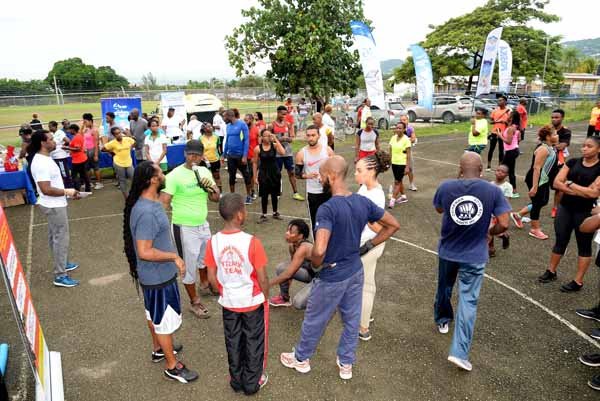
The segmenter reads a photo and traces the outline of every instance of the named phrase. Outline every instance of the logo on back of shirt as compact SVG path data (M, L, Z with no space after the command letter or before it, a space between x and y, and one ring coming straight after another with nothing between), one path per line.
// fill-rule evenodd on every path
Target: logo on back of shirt
M244 264L245 260L241 252L236 248L232 246L226 246L221 252L220 256L220 260L221 266L225 274L233 274L242 275L242 268Z
M453 201L450 207L450 214L453 221L457 224L462 226L475 224L481 217L483 213L483 206L481 201L475 197L470 195L466 195L458 198Z

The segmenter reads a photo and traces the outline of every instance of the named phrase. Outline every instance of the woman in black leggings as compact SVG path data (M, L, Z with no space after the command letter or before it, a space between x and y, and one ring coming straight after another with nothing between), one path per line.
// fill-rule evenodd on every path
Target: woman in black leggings
M600 162L599 158L600 146L600 137L589 137L584 142L582 149L583 158L569 159L560 171L554 182L554 188L564 193L554 222L556 239L552 252L549 268L539 277L539 281L545 283L556 280L557 276L557 267L566 249L573 231L576 237L578 252L578 267L574 280L561 286L561 291L566 292L578 291L582 288L584 276L591 262L593 233L582 233L579 228L585 219L590 216L596 200L600 195Z
M520 124L520 114L516 111L512 111L508 127L497 137L503 142L504 156L502 160L502 164L506 165L508 168L509 181L513 188L513 198L518 198L519 196L516 184L516 175L515 171L516 167L516 160L519 155L519 140L520 134L519 130Z
M513 221L518 228L523 228L522 217L530 213L531 219L531 229L529 232L529 236L542 240L549 238L546 234L542 232L539 219L541 209L548 204L550 191L550 184L551 171L557 164L557 156L554 147L558 142L558 135L554 129L550 126L544 126L538 132L538 138L541 143L537 147L534 152L532 159L531 166L525 178L525 181L529 189L530 204L522 209L517 213L511 213L511 217Z

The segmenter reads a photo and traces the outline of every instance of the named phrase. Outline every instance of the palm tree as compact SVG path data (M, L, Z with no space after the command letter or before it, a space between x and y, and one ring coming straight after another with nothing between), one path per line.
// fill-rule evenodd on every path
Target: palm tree
M562 56L561 65L563 72L574 72L579 65L581 60L581 52L577 48L571 47L565 47L562 51Z
M585 59L581 60L578 66L577 67L576 71L582 73L591 73L591 74L595 73L600 63L600 60L596 59L592 57L586 57Z

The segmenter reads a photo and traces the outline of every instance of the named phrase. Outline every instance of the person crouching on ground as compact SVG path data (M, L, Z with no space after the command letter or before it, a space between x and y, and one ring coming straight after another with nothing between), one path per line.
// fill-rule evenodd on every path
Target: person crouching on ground
M212 286L219 288L221 295L218 301L223 308L223 326L229 366L230 385L235 392L243 391L247 395L254 394L268 382L268 376L265 370L267 358L268 340L268 302L269 283L266 271L267 257L262 244L258 238L242 231L247 215L242 196L236 193L227 193L219 200L219 213L224 221L224 228L208 241L205 262L208 269L208 277Z
M290 260L277 265L276 272L276 277L269 282L271 287L279 285L280 289L280 294L270 298L269 305L276 307L287 307L293 304L296 309L305 309L309 294L312 287L312 281L316 274L311 265L311 256L313 245L308 239L310 232L308 224L303 219L293 219L288 225L285 237L290 255ZM301 289L291 302L289 290L292 280L308 284Z

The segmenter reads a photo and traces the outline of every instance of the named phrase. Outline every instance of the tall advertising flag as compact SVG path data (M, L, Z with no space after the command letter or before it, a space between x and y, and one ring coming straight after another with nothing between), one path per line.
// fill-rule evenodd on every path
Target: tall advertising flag
M383 83L382 73L379 59L376 53L376 45L374 39L368 26L359 21L351 21L350 24L355 43L359 52L364 77L367 90L367 97L371 100L371 104L383 109L385 108L384 90Z
M498 92L508 92L510 87L512 71L512 51L509 44L503 40L499 40L498 49L499 77L499 83Z
M417 88L418 96L418 104L430 111L433 109L433 90L434 92L432 69L430 60L426 52L421 46L415 45L411 45L410 48L412 55L414 64Z
M491 90L492 74L493 76L494 66L498 51L498 44L501 38L503 28L500 27L493 30L488 34L485 45L484 53L482 58L480 72L477 85L476 96L478 96L483 93L489 93Z

